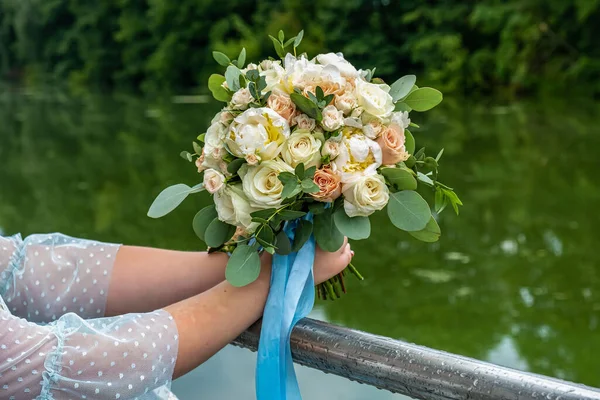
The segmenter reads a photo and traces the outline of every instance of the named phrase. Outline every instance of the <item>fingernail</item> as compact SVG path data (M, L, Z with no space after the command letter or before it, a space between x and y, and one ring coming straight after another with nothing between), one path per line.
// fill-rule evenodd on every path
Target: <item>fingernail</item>
M354 256L355 252L353 251L351 251L352 258Z

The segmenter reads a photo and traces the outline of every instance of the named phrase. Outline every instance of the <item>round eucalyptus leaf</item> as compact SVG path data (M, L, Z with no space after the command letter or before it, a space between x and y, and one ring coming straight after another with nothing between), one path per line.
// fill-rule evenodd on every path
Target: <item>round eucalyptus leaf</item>
M406 128L404 132L405 134L405 145L406 151L410 154L414 154L415 148L415 140L411 132L407 129Z
M404 99L404 103L405 103L414 110L421 112L429 110L436 106L443 100L443 96L441 92L435 89L427 87L419 88L413 91Z
M235 233L236 227L221 221L217 218L215 218L209 224L204 233L205 239L205 243L210 247L216 248L220 246L230 239L233 235Z
M413 232L409 232L410 235L421 241L430 243L438 241L441 235L441 231L439 226L436 221L432 216L427 224L423 230Z
M390 198L388 204L388 215L393 225L400 229L410 232L414 232L422 230L427 224L431 217L431 212L428 204L417 192L408 190L390 194Z
M338 229L335 224L331 209L327 209L325 212L314 217L314 233L316 241L323 250L330 252L334 252L340 249L344 241L344 236Z
M286 255L291 253L291 243L289 238L286 233L282 230L277 234L276 239L276 243L275 243L277 247L276 252L281 255Z
M332 215L336 226L342 235L354 240L360 240L368 238L371 232L371 227L369 217L361 216L353 217L349 217L342 206Z
M194 190L187 185L183 184L176 184L165 189L156 197L149 210L147 215L152 218L159 218L169 213L182 203L185 198Z
M387 180L399 190L415 190L417 187L417 182L413 174L409 170L401 168L382 168L381 171L382 175L387 178Z
M227 264L225 273L227 281L233 286L240 287L247 285L255 281L258 277L260 273L260 258L257 252L253 247L246 245L239 245L233 252Z
M217 217L217 213L216 209L214 205L210 205L200 210L195 216L193 220L192 225L194 231L199 238L203 241L205 241L205 233L207 229L209 224Z

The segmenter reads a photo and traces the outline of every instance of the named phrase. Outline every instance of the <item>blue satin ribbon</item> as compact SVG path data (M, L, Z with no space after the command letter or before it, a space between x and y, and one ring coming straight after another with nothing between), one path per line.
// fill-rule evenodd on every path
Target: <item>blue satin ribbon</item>
M314 306L314 288L313 265L315 254L316 244L313 234L298 252L283 256L275 254L273 260L270 291L264 311L257 357L256 380L256 395L258 400L301 400L301 395L294 369L290 346L290 337L292 329L298 321L308 315ZM286 224L284 231L293 243L297 222L293 221ZM308 214L305 219L312 222L312 215Z

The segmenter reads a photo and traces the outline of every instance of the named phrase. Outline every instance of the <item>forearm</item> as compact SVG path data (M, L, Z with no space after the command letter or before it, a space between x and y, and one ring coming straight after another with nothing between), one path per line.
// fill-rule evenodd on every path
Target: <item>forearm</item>
M106 310L106 315L118 315L131 312L145 312L164 307L203 292L213 287L225 279L224 272L228 257L224 253L189 252L130 246L122 246L117 255L110 282Z
M261 273L258 279L249 285L242 287L234 287L227 282L222 282L210 290L165 308L174 318L178 329L179 339L178 355L174 373L174 378L181 376L201 364L238 336L238 335L261 317L266 301L270 284L270 258L265 257L262 264Z

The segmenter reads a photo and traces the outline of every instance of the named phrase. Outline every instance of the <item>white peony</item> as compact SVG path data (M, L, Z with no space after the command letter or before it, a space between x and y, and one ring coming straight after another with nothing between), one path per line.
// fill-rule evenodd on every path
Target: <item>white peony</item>
M210 168L205 171L203 184L205 188L209 193L214 194L223 188L225 181L225 176L221 173L214 169Z
M231 101L231 105L233 109L239 110L243 110L247 109L249 104L254 100L248 88L241 88L233 94Z
M222 221L229 224L237 226L243 226L248 232L252 232L259 225L251 221L252 218L250 214L258 209L256 209L251 207L251 206L243 192L241 185L226 186L224 190L215 193L214 197L214 201L218 217Z
M409 128L410 122L409 113L405 111L403 112L393 112L391 116L391 122L400 126L405 129Z
M364 111L378 118L386 118L390 116L394 109L394 105L392 97L389 94L389 86L382 84L380 85L366 82L361 79L357 79L356 84L356 96L358 101L358 105L364 109Z
M265 77L266 86L263 90L263 94L273 90L278 89L283 91L290 92L288 86L284 80L286 70L282 67L280 61L265 60L260 63L259 70L261 76Z
M284 142L290 134L290 129L286 120L274 111L268 108L250 108L234 119L229 128L229 131L225 139L225 143L232 154L238 157L243 158L251 154L258 156L262 160L269 160L278 156Z
M282 199L281 194L284 186L278 178L279 173L284 171L293 172L293 168L280 159L276 159L263 162L259 165L253 166L243 165L238 172L242 180L243 190L251 205L259 209L263 209L277 207L281 206Z
M355 179L342 185L342 193L344 196L344 208L347 215L351 217L360 216L369 216L375 211L383 209L389 201L389 191L382 176L376 173L366 175L357 175Z
M338 110L335 106L331 105L327 105L322 111L323 118L321 124L326 131L334 131L342 127L344 120L344 116L342 112Z
M370 175L376 172L377 168L381 166L382 162L382 150L378 144L361 133L352 133L344 132L344 137L340 146L340 152L338 156L335 160L336 167L341 174L343 183L356 179L356 176Z
M316 58L319 63L323 65L332 65L336 67L340 72L342 76L349 78L355 78L358 76L358 72L356 68L344 58L342 53L329 53L325 54L319 54Z
M304 163L305 168L319 165L321 156L320 154L320 150L323 140L309 131L298 129L287 139L282 150L282 157L286 163L295 168L299 163Z

